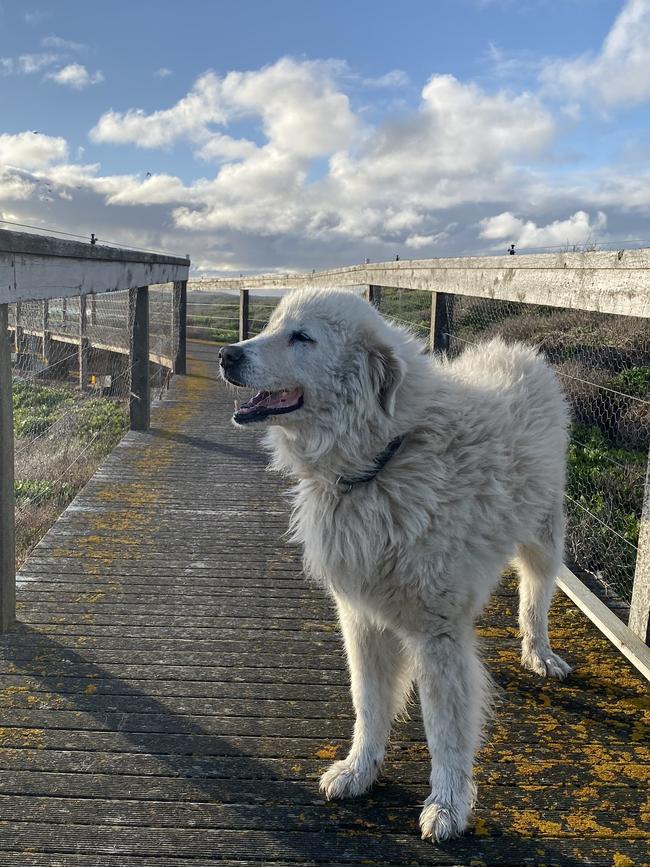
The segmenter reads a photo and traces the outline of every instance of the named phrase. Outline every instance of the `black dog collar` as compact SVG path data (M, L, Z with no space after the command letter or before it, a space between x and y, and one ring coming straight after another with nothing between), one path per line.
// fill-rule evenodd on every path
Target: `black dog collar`
M382 469L390 460L399 448L404 438L403 436L399 436L391 441L386 448L378 455L374 458L374 468L364 475L350 479L339 476L336 480L336 485L340 487L344 493L350 492L356 485L368 482L374 479Z

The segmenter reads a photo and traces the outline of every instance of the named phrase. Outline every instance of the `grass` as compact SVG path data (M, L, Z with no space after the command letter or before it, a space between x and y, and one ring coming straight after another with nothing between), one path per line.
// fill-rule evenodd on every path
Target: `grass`
M13 387L15 451L16 544L18 565L22 562L33 547L92 474L103 457L113 449L126 429L126 411L123 403L109 398L83 396L66 385L53 385L16 380Z

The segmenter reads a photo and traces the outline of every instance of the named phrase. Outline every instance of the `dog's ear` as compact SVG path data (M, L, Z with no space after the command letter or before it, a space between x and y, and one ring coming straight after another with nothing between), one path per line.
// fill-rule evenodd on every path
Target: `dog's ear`
M404 362L390 346L374 344L369 347L369 368L371 382L380 405L387 415L392 416L394 412L396 399L396 393L405 376L406 366Z

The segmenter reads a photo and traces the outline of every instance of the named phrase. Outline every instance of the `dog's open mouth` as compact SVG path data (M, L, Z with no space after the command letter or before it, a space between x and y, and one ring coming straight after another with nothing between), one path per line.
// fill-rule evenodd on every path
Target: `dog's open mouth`
M234 421L240 424L250 423L260 421L269 416L290 413L302 407L304 401L302 388L272 392L268 391L260 391L244 404L235 403L235 411L233 415Z

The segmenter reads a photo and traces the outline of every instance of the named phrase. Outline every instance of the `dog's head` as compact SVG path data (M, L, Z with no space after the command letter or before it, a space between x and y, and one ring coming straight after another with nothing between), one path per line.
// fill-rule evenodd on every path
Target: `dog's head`
M282 299L263 332L254 338L223 348L220 354L220 369L223 378L233 385L255 389L255 395L234 409L233 421L238 425L263 423L290 428L307 428L317 425L319 430L342 435L349 431L351 425L386 423L394 415L398 393L406 374L409 338L406 334L388 324L371 305L351 291L335 290L300 290L289 294Z

